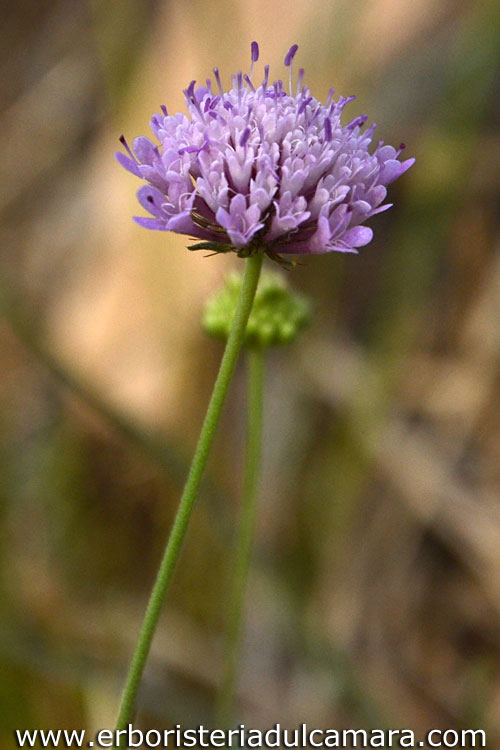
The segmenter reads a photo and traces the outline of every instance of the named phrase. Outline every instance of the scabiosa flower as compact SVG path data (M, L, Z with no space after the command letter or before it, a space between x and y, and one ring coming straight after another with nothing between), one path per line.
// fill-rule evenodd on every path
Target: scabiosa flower
M215 86L209 78L204 86L196 86L193 80L184 92L188 114L169 115L165 106L151 120L151 129L160 146L143 136L136 138L130 149L124 137L120 139L129 155L118 153L116 158L124 167L147 183L138 190L138 201L152 217L134 217L136 222L146 228L181 233L201 241L189 249L208 249L218 252L236 251L243 258L261 250L276 260L283 254L318 254L332 251L353 252L371 241L373 233L363 222L392 205L385 202L387 187L414 163L414 159L398 161L404 145L397 149L381 142L369 153L375 124L363 131L366 115L358 116L346 125L340 124L344 108L354 97L339 97L335 102L331 88L324 105L315 99L303 83L304 70L300 68L294 89L292 81L292 62L298 47L293 44L283 62L289 69L288 91L281 79L270 83L268 66L264 66L264 80L258 86L253 80L253 68L259 57L258 44L251 44L251 65L249 73L232 75L232 88L225 92L218 69L214 68Z

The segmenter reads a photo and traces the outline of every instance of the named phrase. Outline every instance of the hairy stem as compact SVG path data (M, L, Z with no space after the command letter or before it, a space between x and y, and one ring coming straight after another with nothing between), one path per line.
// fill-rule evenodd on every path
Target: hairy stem
M121 700L117 722L117 729L124 729L132 721L137 693L163 604L181 548L213 440L239 353L243 343L248 318L252 307L262 264L263 255L259 253L247 259L241 291L233 322L191 466L178 509L161 564L153 587L127 677Z

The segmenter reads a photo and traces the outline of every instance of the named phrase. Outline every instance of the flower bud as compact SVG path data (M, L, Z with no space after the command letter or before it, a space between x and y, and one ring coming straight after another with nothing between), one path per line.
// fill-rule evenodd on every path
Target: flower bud
M292 291L282 274L265 270L261 276L248 322L245 337L245 346L269 347L289 343L295 339L299 331L310 321L310 304L305 298ZM225 280L223 286L210 297L205 306L202 321L203 328L211 336L224 340L228 337L242 283L242 274L232 271Z

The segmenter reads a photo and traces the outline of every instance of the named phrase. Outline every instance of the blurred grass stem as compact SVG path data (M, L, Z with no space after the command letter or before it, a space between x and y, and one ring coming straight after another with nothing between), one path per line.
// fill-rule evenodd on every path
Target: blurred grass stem
M121 700L117 722L117 730L124 730L133 719L137 694L163 604L181 548L213 440L244 337L247 323L254 299L262 264L263 254L258 253L246 259L245 272L241 290L233 322L191 466L180 503L157 576L154 584L127 677Z
M61 360L44 340L38 323L34 321L34 314L26 310L0 286L0 312L14 333L30 354L35 356L57 382L61 384L103 419L115 430L135 447L168 477L178 479L185 476L185 468L186 462L173 444L167 442L166 437L148 433L140 428L130 417L115 406L111 405L93 384Z
M244 604L251 559L257 510L259 468L261 460L263 407L264 354L262 347L251 347L247 354L248 379L247 439L241 515L232 568L232 578L228 611L226 655L224 671L217 702L217 727L228 728L232 716L239 658L240 656L245 608Z

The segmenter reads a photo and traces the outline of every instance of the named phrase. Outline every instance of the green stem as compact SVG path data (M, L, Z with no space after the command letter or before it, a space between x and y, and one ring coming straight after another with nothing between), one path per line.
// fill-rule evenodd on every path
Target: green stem
M211 398L183 493L166 548L149 601L122 695L117 722L117 730L123 730L131 723L134 713L136 696L164 600L180 551L216 430L241 347L243 343L248 318L252 307L262 264L263 254L259 253L247 258L244 277L235 315Z
M227 631L227 651L223 677L219 693L217 710L219 727L228 728L232 714L243 627L245 594L250 566L257 509L257 494L262 438L263 386L264 357L262 348L253 348L248 351L248 405L247 438L244 480L240 523L234 555L232 571L232 581L229 601Z

